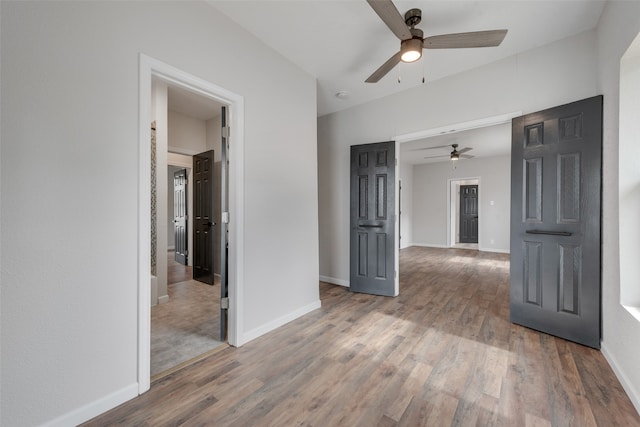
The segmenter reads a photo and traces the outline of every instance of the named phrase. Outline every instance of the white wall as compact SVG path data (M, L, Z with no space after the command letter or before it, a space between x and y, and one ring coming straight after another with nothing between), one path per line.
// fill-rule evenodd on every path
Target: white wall
M460 160L455 171L450 162L441 162L414 166L413 217L413 244L440 247L449 247L448 228L450 213L448 206L450 187L449 181L453 179L479 178L479 249L488 251L509 252L510 188L510 156L497 156L499 157L477 158Z
M620 60L631 43L640 31L640 2L608 1L597 27L598 81L598 91L604 95L603 150L603 220L602 265L603 333L602 350L640 413L640 371L638 361L640 361L640 321L621 305L621 276L625 276L627 271L620 271L622 264L626 270L630 264L637 264L637 255L640 250L637 240L630 246L622 246L619 236L619 228L625 224L618 222L626 217L624 200L619 200L619 189L623 191L628 184L629 162L620 162L620 172L618 156L625 156L624 152L619 152L619 92ZM624 181L618 182L618 172ZM624 285L639 286L637 282ZM634 216L634 222L637 222L637 211Z
M596 95L596 77L595 32L591 31L454 76L428 83L420 87L326 116L318 118L319 203L320 209L320 274L347 285L349 276L349 150L350 145L390 140L395 136L498 115L515 111L532 112ZM418 184L414 181L414 193L419 190ZM417 232L414 217L414 237Z
M137 394L137 334L138 138L139 56L141 52L243 96L245 108L244 181L245 217L240 219L244 232L244 271L241 339L242 343L318 306L318 219L315 79L265 46L206 3L191 2L0 2L2 79L1 156L1 284L1 425L74 425Z
M413 212L413 182L414 168L412 164L405 163L400 161L399 164L399 178L401 181L402 188L401 207L401 228L400 232L401 236L400 247L405 248L411 246L413 239L413 223L414 219Z
M634 40L635 52L628 51L621 62L620 85L619 171L620 241L620 266L621 302L629 306L640 307L640 265L636 257L626 255L637 251L640 247L638 240L640 233L640 223L638 219L640 211L640 143L640 129L637 125L637 119L640 115L640 35Z
M168 114L168 151L176 153L193 155L204 152L212 148L208 148L207 129L207 122L169 109Z

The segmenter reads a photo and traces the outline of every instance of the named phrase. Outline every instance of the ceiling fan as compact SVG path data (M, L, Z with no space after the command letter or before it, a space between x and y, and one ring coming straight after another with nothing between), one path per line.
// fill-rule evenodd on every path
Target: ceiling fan
M459 160L460 158L467 159L473 158L474 156L466 154L468 151L472 150L472 148L468 147L463 148L457 151L458 144L447 145L434 147L428 147L421 150L424 150L451 147L453 148L452 152L448 155L428 156L423 158L427 159L434 158L449 157L453 161Z
M376 83L400 62L413 62L421 58L423 49L475 48L480 47L492 47L499 46L505 37L508 30L504 29L496 30L456 33L433 36L423 38L423 31L414 27L421 21L421 9L411 9L405 13L403 18L391 0L366 0L387 26L401 41L400 51L395 54L373 73L365 82L370 83Z

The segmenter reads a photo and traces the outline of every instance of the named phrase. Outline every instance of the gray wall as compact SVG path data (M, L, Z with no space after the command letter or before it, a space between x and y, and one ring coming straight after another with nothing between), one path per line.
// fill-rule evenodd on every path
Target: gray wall
M451 162L441 162L414 166L413 185L413 244L440 247L448 247L447 232L448 228L450 179L479 178L479 248L486 251L509 252L510 188L510 156L493 157L459 160L456 169L452 168Z
M284 319L299 316L319 303L318 278L316 80L260 42L205 2L0 2L1 28L1 196L1 344L0 387L2 391L0 424L4 426L38 425L55 420L60 425L73 425L138 393L138 284L139 56L141 52L244 97L244 217L240 219L244 232L242 289L244 293L239 341L244 342L275 327Z

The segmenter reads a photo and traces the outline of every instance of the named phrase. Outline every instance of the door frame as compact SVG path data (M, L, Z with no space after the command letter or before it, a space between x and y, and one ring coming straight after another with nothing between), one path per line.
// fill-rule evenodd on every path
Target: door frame
M480 191L481 177L468 177L466 178L456 178L448 179L447 186L447 247L453 247L458 243L456 237L458 232L459 220L460 200L458 192L460 185L478 185L479 192L478 197L478 215L479 219L478 224L478 248L481 248L481 232L480 223L482 219L482 205L481 201L482 195Z
M151 188L150 182L151 142L151 96L152 78L159 79L167 83L215 100L229 106L230 125L232 129L231 140L233 147L233 154L230 158L229 191L229 296L228 323L228 343L238 347L243 316L242 309L243 305L244 235L242 227L237 226L244 222L244 100L242 96L141 53L139 57L139 119L138 150L139 154L138 195L138 278L137 282L138 314L138 338L137 367L138 393L141 394L150 389L150 305L151 283L150 262L151 228L150 208Z
M399 135L390 138L396 141L396 157L400 159L400 144L425 138L437 136L444 134L451 134L463 131L502 124L506 123L510 123L513 118L518 117L522 115L522 111L514 111L498 115L442 126ZM447 197L447 245L451 248L451 202L450 183L446 191ZM400 175L400 171L401 164L399 161L398 170L396 177L396 190L398 190ZM479 250L482 250L480 234L479 230L478 246ZM398 275L400 274L398 269Z

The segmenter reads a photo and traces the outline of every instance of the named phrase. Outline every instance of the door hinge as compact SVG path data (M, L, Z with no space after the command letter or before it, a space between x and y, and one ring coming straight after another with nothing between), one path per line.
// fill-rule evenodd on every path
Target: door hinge
M394 270L394 278L397 278L397 271Z
M395 166L399 165L398 164L398 160L399 159L395 158Z
M229 223L229 213L227 212L222 212L222 223L227 224Z
M230 131L229 127L222 127L221 135L225 138L229 138L230 132Z
M221 309L229 309L229 298L227 297L220 299L220 303Z

